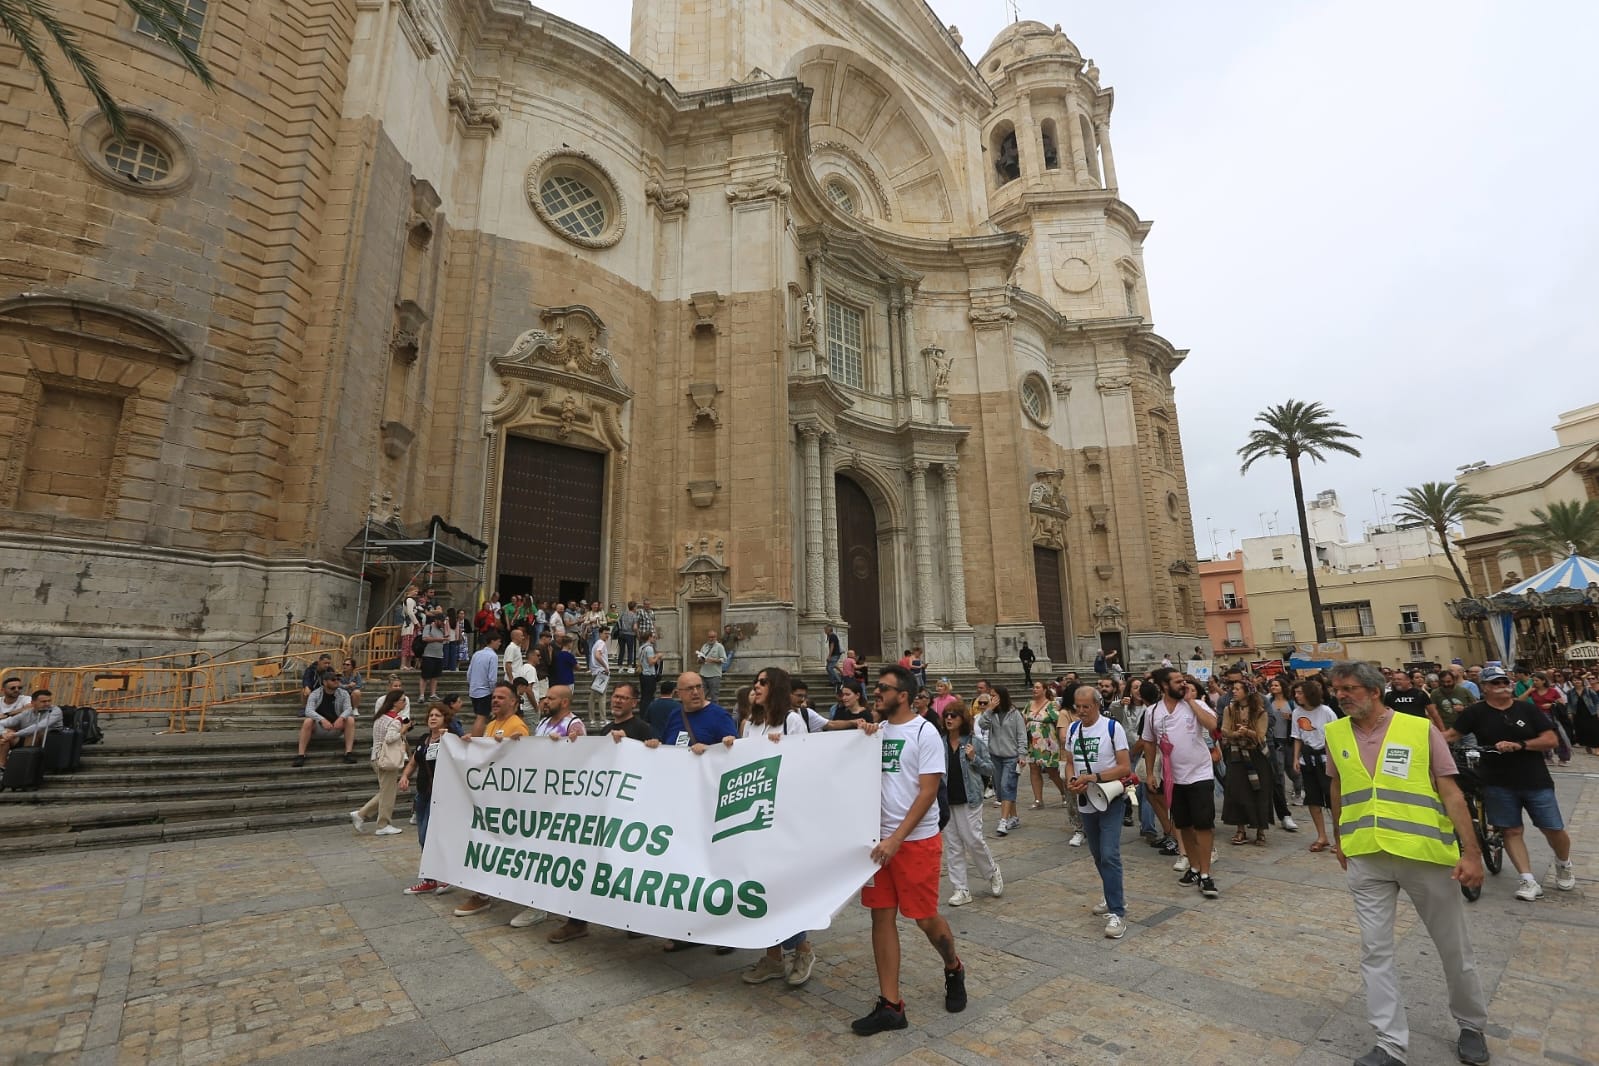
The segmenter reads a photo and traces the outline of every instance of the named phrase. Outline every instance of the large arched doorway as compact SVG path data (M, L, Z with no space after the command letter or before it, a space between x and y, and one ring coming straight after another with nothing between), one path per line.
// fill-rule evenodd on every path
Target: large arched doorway
M604 486L606 457L603 453L564 446L520 436L507 435L501 485L495 568L497 591L503 594L530 594L537 600L602 599L601 584L604 554Z
M877 517L872 502L865 491L854 480L838 474L835 480L839 554L839 601L844 623L849 627L849 644L869 661L882 659L882 634Z

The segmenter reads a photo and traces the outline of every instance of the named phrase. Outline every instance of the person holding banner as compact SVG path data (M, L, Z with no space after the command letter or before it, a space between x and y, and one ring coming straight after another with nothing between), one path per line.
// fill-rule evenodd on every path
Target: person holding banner
M526 721L516 714L518 699L510 683L499 681L493 687L490 698L490 716L481 728L474 726L474 731L461 739L468 744L478 738L502 742L508 739L514 741L530 736ZM453 916L464 917L482 913L493 906L495 899L481 893L475 893L453 910ZM498 641L496 637L492 646L497 653Z
M434 772L443 737L450 729L454 714L441 704L435 703L429 706L426 718L427 735L413 750L410 761L401 773L398 784L399 792L407 791L414 781L415 788L414 809L416 811L419 847L424 847L428 828ZM406 895L441 894L450 891L450 886L430 878L424 877L404 890Z
M879 983L879 996L872 1012L852 1022L852 1030L861 1037L908 1027L899 985L901 950L897 924L897 912L915 921L944 961L945 1010L955 1014L966 1008L965 969L956 951L953 934L947 921L937 912L942 850L937 799L947 763L939 730L916 716L912 703L916 683L907 669L894 664L880 669L875 702L885 722L861 727L869 735L882 732L881 840L871 852L880 869L861 891L862 904L871 910L873 951Z
M1096 687L1081 685L1073 695L1077 719L1071 723L1065 739L1070 765L1069 790L1075 794L1086 842L1102 882L1104 897L1092 908L1095 915L1107 915L1104 937L1119 940L1125 933L1125 905L1120 844L1123 814L1128 801L1122 781L1132 773L1127 731L1101 713L1102 697Z
M573 714L571 706L573 691L570 686L552 685L546 695L544 703L547 713L538 723L534 731L534 735L555 740L573 740L586 735L586 729L582 721Z
M680 702L680 709L673 709L668 715L659 740L651 742L651 746L666 745L691 748L697 754L703 754L707 746L738 735L738 729L731 716L724 708L708 699L706 683L700 674L691 671L680 674L674 691Z

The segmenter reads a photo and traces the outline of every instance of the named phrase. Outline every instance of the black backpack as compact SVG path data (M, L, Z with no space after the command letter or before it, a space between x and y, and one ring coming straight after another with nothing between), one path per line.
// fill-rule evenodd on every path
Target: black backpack
M97 744L103 741L104 734L98 724L97 713L93 707L88 706L72 707L63 707L63 722L65 727L74 731L82 737L85 745Z

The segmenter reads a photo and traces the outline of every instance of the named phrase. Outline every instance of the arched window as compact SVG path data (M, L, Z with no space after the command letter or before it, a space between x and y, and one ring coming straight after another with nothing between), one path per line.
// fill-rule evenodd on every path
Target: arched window
M1009 122L1003 122L996 126L991 135L991 149L995 171L999 185L1003 185L1020 177L1019 154L1016 133L1013 125Z
M1041 135L1045 168L1053 170L1060 167L1056 121L1047 117L1041 123Z
M1101 181L1100 177L1099 154L1098 142L1087 116L1079 115L1078 118L1086 162L1090 178L1097 183Z
M1167 431L1163 428L1157 428L1155 432L1156 444L1156 455L1161 467L1168 470L1172 468L1172 460L1169 437Z

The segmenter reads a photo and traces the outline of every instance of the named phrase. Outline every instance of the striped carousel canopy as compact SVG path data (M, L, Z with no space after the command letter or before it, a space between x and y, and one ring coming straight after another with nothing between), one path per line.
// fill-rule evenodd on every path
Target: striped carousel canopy
M1544 595L1560 590L1584 591L1591 585L1599 585L1599 561L1580 556L1574 552L1568 557L1536 575L1502 590L1500 595L1525 595L1529 593Z

